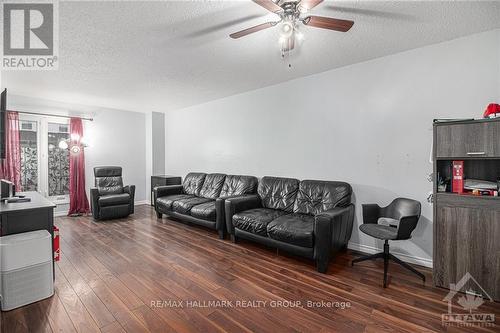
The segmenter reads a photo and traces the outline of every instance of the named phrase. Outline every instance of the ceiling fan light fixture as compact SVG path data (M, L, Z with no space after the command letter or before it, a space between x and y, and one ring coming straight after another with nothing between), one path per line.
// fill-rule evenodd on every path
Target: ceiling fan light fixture
M281 45L282 56L295 48L296 41L302 41L304 38L303 32L299 31L299 22L306 26L316 28L325 29L342 32L346 32L350 30L355 21L306 14L325 0L251 0L267 10L269 15L277 17L270 21L230 34L231 38L236 39L276 26L278 27L279 42Z
M295 36L298 41L302 41L304 38L304 34L302 32L298 31L296 31L295 34Z
M280 29L280 33L281 37L285 38L289 38L293 34L294 28L293 23L290 21L287 20L282 22L279 29Z

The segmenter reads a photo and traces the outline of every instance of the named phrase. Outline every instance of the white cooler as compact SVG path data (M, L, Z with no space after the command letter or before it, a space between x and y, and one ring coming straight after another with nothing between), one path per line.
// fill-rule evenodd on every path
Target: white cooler
M0 289L1 311L11 310L52 296L54 292L52 266L52 241L50 233L45 230L36 231L0 237Z

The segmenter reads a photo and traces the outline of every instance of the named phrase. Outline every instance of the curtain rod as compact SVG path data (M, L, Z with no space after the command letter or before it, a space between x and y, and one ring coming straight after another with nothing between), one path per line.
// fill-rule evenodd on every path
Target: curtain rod
M50 114L46 113L42 113L23 111L19 111L7 110L7 112L15 112L24 114L28 114L37 115L54 117L69 118L80 118L80 119L89 121L93 121L93 118L79 117L68 116L62 115Z

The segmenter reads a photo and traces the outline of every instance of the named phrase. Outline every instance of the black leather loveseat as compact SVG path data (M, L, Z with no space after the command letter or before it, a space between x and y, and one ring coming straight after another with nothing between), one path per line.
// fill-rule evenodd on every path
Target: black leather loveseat
M315 260L319 272L326 273L332 253L345 248L350 237L352 229L354 214L354 206L351 202L352 187L347 183L330 181L300 180L288 178L264 177L259 181L257 194L253 195L230 198L225 201L226 226L234 242L239 238L243 238L287 251L291 253Z
M230 197L256 193L257 184L257 180L254 176L228 175L215 173L211 174L199 173L189 173L185 178L182 185L173 185L156 187L153 192L156 213L158 218L161 218L163 214L185 221L211 228L217 230L221 239L224 238L226 227L225 222L224 203L225 199Z

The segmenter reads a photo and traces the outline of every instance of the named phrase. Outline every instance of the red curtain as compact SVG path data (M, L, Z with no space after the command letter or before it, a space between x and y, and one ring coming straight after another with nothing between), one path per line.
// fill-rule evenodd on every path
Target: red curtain
M70 148L70 167L69 173L70 181L70 207L68 215L75 215L88 214L90 210L85 188L85 167L84 150L80 141L83 136L83 129L82 120L79 118L71 118L70 123L70 139L71 137L70 147L77 145L81 147L77 152L73 152Z
M1 174L1 178L8 180L14 183L16 188L16 192L22 191L21 182L21 154L20 143L19 120L19 114L16 112L7 112L5 128L6 132L6 158L2 161L0 170Z

